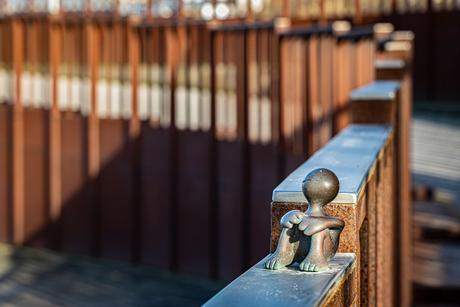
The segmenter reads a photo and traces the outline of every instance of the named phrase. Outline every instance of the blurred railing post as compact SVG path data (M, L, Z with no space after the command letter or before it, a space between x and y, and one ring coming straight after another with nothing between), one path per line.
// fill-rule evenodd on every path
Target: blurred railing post
M369 123L390 124L395 126L395 140L396 164L394 180L393 184L395 189L396 204L397 204L395 213L397 221L394 229L388 229L387 236L392 236L397 243L395 256L396 262L396 270L392 273L387 273L397 275L393 289L396 295L394 303L403 306L409 306L411 299L411 266L410 262L411 256L411 188L409 164L408 158L409 156L409 135L410 119L407 115L407 107L401 97L400 87L404 84L399 81L377 81L354 91L351 95L354 123ZM385 297L388 290L382 287L377 287L377 301ZM384 266L376 269L387 272Z
M410 31L395 31L391 37L392 40L383 44L383 50L379 54L379 59L374 62L377 78L379 80L399 80L402 82L401 87L400 96L396 106L397 110L397 138L398 142L397 175L398 180L397 189L399 208L400 229L399 264L399 305L405 307L410 306L412 299L411 276L411 262L412 257L411 246L412 246L411 229L412 202L411 195L412 184L410 168L410 138L412 111L412 83L413 48L414 34Z

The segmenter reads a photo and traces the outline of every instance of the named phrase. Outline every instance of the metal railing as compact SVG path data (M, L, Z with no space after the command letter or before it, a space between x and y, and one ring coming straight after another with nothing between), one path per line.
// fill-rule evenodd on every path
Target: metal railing
M262 266L266 258L243 274L209 301L205 306L216 306L220 304L257 306L262 304L324 306L337 304L345 306L375 306L377 302L383 306L406 304L410 299L410 282L407 262L410 252L404 238L410 234L410 202L401 197L410 187L400 178L407 178L408 169L402 167L407 155L400 152L408 149L401 146L399 141L404 133L398 123L403 102L400 98L401 83L394 81L376 81L351 92L353 122L366 124L352 124L343 130L290 175L274 190L271 208L271 253L275 252L283 228L280 222L283 215L292 210L306 211L309 205L302 190L302 181L306 174L317 168L328 168L336 174L340 183L340 189L336 198L323 209L331 216L343 219L346 223L341 235L336 258L332 259L328 270L320 272L304 272L298 266L287 267L278 271L267 270ZM339 261L349 255L356 255L356 266L351 262L341 263L339 270L333 260Z

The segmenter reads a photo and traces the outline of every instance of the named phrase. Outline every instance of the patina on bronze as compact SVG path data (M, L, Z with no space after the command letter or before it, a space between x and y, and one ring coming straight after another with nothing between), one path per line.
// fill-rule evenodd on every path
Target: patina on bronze
M345 225L343 219L332 217L323 211L323 207L330 202L337 196L339 189L339 181L336 175L331 171L327 169L315 169L306 176L302 184L302 190L309 204L308 210L304 213L298 210L294 210L289 212L282 217L281 222L283 229L279 240L277 249L273 255L263 264L266 269L278 270L295 262L300 263L300 270L316 272L327 269L328 263L334 256L338 248L340 235Z

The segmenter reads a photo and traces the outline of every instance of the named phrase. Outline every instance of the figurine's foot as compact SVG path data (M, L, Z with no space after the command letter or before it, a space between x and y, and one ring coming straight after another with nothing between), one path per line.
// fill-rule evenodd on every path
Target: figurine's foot
M326 270L328 268L328 264L326 260L319 260L321 261L311 259L307 256L308 257L304 259L299 266L300 270L312 272L317 272Z
M286 259L279 254L277 253L276 253L270 257L264 264L264 268L274 270L278 270L286 266L291 264L291 262Z

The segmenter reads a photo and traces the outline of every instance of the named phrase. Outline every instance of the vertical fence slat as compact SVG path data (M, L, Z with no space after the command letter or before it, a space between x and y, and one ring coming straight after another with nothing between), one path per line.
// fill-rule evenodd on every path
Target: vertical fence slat
M46 242L46 227L48 222L47 207L47 155L47 121L45 110L35 109L29 107L24 110L24 189L28 192L24 194L24 227L25 244L36 247L44 247Z
M3 90L0 105L0 211L1 220L0 239L2 243L12 243L12 208L13 204L12 175L13 168L12 157L12 114L13 110L8 101L7 69L9 60L8 57L12 45L5 43L9 37L8 33L9 27L5 20L0 23L0 56L3 64L2 71L4 75L3 80Z
M217 149L217 171L218 183L217 190L219 209L219 276L225 280L233 280L245 266L246 247L244 242L246 238L244 232L247 212L244 208L247 203L245 185L246 180L245 173L247 164L246 145L247 130L246 87L245 53L246 47L245 31L234 32L217 32L213 34L214 52L214 65L222 60L219 55L226 49L229 54L233 53L232 59L227 64L234 65L236 70L237 136L235 141L218 141L216 145Z
M191 28L185 27L178 27L179 59L178 63L187 69L179 71L176 79L186 83L181 85L184 89L186 97L180 97L176 94L176 106L180 99L186 99L186 107L181 112L187 111L185 121L185 129L177 131L178 145L177 149L178 157L177 161L178 175L175 189L177 194L178 206L180 214L178 223L179 233L179 269L207 276L211 275L211 227L211 201L209 192L211 171L211 139L207 132L194 132L189 129L190 91L187 73L190 66L190 59L194 52L193 48L197 47L196 42L192 38L198 38L194 35L188 35ZM197 239L201 241L200 248L194 247Z
M12 108L7 104L2 102L0 106L0 219L0 242L5 243L11 243L11 230L12 222L11 224L12 202L12 165L12 135L11 131L12 127Z
M125 119L112 119L104 118L99 120L99 141L100 163L99 194L101 226L101 256L121 259L130 260L132 255L132 205L133 182L132 163L132 151L130 121ZM111 52L111 45L112 25L108 23L99 23L102 34L101 47L102 45L101 60L105 60L104 67L105 78L109 79L113 56ZM97 104L106 103L104 108L97 107L105 118L108 108L108 81L105 80L106 87L98 88L105 93L98 95ZM129 43L126 37L125 44ZM102 82L100 77L97 82Z
M171 228L176 226L170 225L170 221L173 220L171 206L171 191L175 188L171 184L171 171L170 167L172 163L168 148L171 148L171 136L170 129L164 128L160 128L160 123L153 122L153 126L143 125L141 136L141 167L142 189L142 205L141 209L142 213L141 246L141 261L150 264L166 267L171 266L171 245L174 244ZM162 68L166 67L168 47L164 29L160 28L152 28L152 38L157 40L153 45L155 56L154 61ZM164 75L164 69L159 73ZM159 89L163 92L163 87Z
M60 245L64 251L76 252L84 254L91 254L92 250L91 244L93 235L91 219L92 215L92 203L88 193L90 184L88 174L88 120L80 113L69 111L60 117L60 158L61 194L62 206L61 241ZM80 101L78 101L79 96L73 97L76 83L81 79L75 79L79 76L74 64L83 65L78 59L85 50L86 45L82 39L78 41L78 37L83 37L83 32L87 28L84 26L72 25L74 34L71 36L73 49L71 63L73 77L69 79L71 97L69 101L71 101L70 110L80 110Z
M16 73L15 78L16 88L13 94L15 98L13 106L12 148L13 154L13 171L12 175L13 187L13 240L14 244L21 245L25 243L24 204L24 127L23 108L21 100L20 83L20 73L23 61L24 51L24 26L22 22L18 17L12 20L13 66Z
M248 125L249 129L257 125L258 129L254 129L254 139L249 134L249 155L250 167L248 172L250 189L249 194L250 218L250 264L254 264L267 253L269 244L270 222L269 212L267 210L270 203L270 192L277 185L278 153L278 147L271 142L266 145L261 144L260 137L260 90L255 93L248 92L248 111L249 115L248 120ZM264 59L268 59L267 53L268 35L267 30L249 30L247 36L247 64L249 69L257 69L257 76L255 81L250 71L248 75L248 89L256 85L260 79L261 63ZM253 104L251 107L251 99L254 99Z

